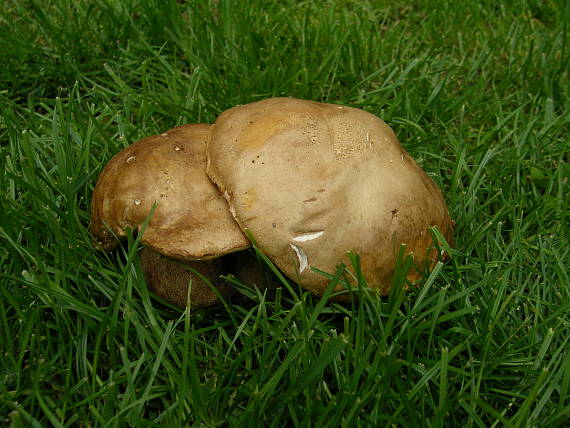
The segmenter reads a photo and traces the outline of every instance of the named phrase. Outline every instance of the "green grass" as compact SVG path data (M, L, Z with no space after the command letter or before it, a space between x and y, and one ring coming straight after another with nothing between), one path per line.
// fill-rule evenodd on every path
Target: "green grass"
M191 2L168 0L5 0L0 11L0 426L152 426L156 425L379 426L556 427L570 424L570 214L568 192L570 140L570 3L563 0L472 1L217 1ZM358 106L383 118L394 128L402 143L443 190L457 227L452 261L438 266L419 288L384 299L364 298L346 307L315 299L293 285L270 298L241 287L252 303L229 303L208 311L178 311L150 297L141 276L134 242L121 253L101 254L92 248L87 230L90 198L97 175L113 154L138 139L184 123L213 121L225 108L272 96L289 96Z

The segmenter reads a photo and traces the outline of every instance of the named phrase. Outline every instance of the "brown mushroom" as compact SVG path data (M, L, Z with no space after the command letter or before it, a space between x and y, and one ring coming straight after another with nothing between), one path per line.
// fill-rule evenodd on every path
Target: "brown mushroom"
M203 261L248 248L250 243L233 219L221 194L205 173L206 163L206 144L210 126L201 124L177 127L162 134L149 137L134 143L113 157L105 167L96 185L92 200L90 230L100 247L111 251L117 244L117 240L125 237L129 228L136 232L150 214L152 207L157 205L141 239L142 243L152 250L141 253L141 262L149 287L163 297L180 306L185 306L188 281L193 279L192 306L203 306L217 300L217 295L193 273L169 258L192 262L192 267L201 272L227 296L229 290L218 277L225 272L217 261L210 263Z
M159 135L148 137L133 144L114 156L105 167L99 178L94 191L91 208L91 232L104 249L113 249L117 244L117 238L125 238L127 227L136 231L150 213L153 205L157 206L141 240L143 244L166 256L186 260L201 260L213 258L250 247L250 243L233 219L221 194L205 174L206 158L205 148L210 125L199 124L180 126Z
M388 294L400 244L405 244L416 265L433 264L437 257L428 228L437 226L448 241L452 241L452 223L440 190L400 145L394 133L382 120L362 110L341 106L288 98L274 98L232 108L220 115L213 126L208 146L208 174L224 195L237 222L243 230L250 233L260 248L291 278L315 294L322 294L328 283L325 277L313 271L311 267L333 273L338 262L346 261L347 250L360 254L362 269L369 286L380 290L381 294ZM417 271L410 271L409 279L418 278Z

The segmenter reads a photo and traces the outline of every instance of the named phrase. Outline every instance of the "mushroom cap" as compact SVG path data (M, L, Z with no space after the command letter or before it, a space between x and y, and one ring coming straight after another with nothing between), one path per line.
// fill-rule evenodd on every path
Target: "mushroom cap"
M440 190L400 145L392 129L374 115L358 109L289 98L274 98L232 108L220 115L213 126L208 146L208 175L216 183L230 205L230 210L242 229L249 232L261 250L292 279L313 293L323 294L329 279L313 271L311 267L333 274L340 261L348 262L347 251L354 251L360 255L362 270L369 286L388 294L400 244L406 244L407 252L413 254L417 267L437 259L436 249L426 250L433 244L428 228L437 225L448 241L452 242L452 223ZM410 272L408 277L413 280L419 276L418 272Z
M156 202L157 206L141 240L143 244L168 257L186 260L200 260L213 258L250 247L250 243L234 220L222 195L206 174L206 145L211 125L200 124L179 126L162 134L142 139L116 154L106 165L97 182L92 199L90 230L102 248L112 250L118 243L113 233L119 238L125 237L127 228L135 230L144 222Z
M192 269L198 272L215 286L218 292L225 298L231 297L233 289L219 278L225 273L221 259L180 262L166 257L146 247L139 252L140 261L145 280L149 289L160 297L180 307L186 307L187 301L189 284L191 283L190 295L192 308L202 308L210 306L218 302L219 298L217 293L196 274Z

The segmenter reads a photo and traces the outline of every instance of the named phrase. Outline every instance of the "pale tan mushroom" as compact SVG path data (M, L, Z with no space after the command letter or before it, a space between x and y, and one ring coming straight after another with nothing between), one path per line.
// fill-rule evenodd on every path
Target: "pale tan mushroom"
M120 238L126 237L127 227L136 231L150 213L153 204L158 204L141 241L145 245L166 256L186 260L205 260L248 248L250 243L233 219L221 194L205 174L206 158L205 150L210 125L199 124L180 126L159 135L148 137L133 144L114 156L105 167L97 182L92 199L90 230L103 248L112 249L119 243L113 234Z
M162 134L149 137L134 143L113 157L105 167L96 185L92 200L90 230L101 248L111 250L118 244L117 240L125 237L129 228L136 231L150 214L152 208L156 203L156 208L141 239L142 244L154 251L141 252L141 263L149 288L162 297L180 306L185 306L188 282L192 280L192 307L200 307L215 302L218 296L192 272L170 258L191 262L191 267L197 270L214 283L222 295L229 295L229 289L218 276L225 273L219 262L209 262L203 261L248 248L250 243L230 214L226 203L218 189L206 176L206 144L210 126L201 124L177 127Z
M429 230L430 226L437 226L448 241L452 241L452 223L440 190L400 145L393 131L380 119L365 111L347 107L288 98L274 98L232 108L220 115L213 126L208 146L208 174L224 195L237 222L244 231L248 231L261 249L291 278L313 293L321 295L328 283L327 279L310 268L332 273L339 262L347 262L347 250L360 254L362 269L369 286L380 290L381 294L388 294L400 244L405 244L416 265L433 264L437 257ZM420 275L414 270L409 273L409 279L415 279Z

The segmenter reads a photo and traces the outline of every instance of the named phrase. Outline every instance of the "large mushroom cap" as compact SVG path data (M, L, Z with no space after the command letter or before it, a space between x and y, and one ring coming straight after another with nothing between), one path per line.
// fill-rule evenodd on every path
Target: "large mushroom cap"
M393 132L382 120L364 111L352 108L288 98L273 98L233 108L221 114L213 126L208 147L208 174L224 194L240 227L250 232L260 248L291 278L314 293L322 294L328 282L326 278L312 271L311 267L333 273L338 262L346 261L347 250L360 253L362 268L369 285L387 294L400 244L406 244L409 253L413 253L416 266L436 259L436 251L425 252L432 245L429 226L438 226L448 240L452 240L452 223L441 193L435 184L402 148Z
M206 174L206 146L210 125L182 125L159 135L152 136L136 142L113 157L103 170L96 185L92 201L90 230L101 246L106 249L113 249L118 244L113 234L120 238L125 237L127 228L137 229L149 215L153 204L157 206L142 238L142 243L165 256L185 260L200 260L209 259L250 247L250 243L233 219L221 194Z

